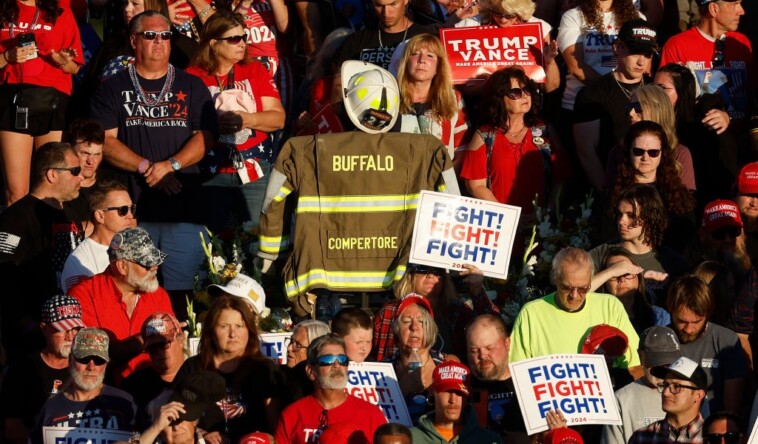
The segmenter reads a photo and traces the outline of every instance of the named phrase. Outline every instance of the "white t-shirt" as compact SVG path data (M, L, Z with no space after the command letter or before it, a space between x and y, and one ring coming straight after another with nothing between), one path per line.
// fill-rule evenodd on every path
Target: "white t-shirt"
M110 263L107 252L108 246L100 244L88 237L70 254L65 263L61 276L60 286L66 293L74 285L82 279L101 273L108 267Z

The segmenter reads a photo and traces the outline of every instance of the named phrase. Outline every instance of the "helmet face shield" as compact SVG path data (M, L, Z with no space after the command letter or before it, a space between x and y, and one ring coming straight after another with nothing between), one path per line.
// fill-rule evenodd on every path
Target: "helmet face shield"
M342 66L343 94L344 105L348 116L355 126L362 131L373 134L387 132L392 128L397 118L399 106L399 90L395 78L387 71L377 66L365 62L355 61L346 61Z

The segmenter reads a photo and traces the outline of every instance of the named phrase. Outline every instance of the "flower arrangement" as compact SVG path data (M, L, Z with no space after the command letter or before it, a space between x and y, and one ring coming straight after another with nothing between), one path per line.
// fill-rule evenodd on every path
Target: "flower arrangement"
M559 210L553 211L539 207L537 195L533 201L535 209L536 222L532 229L528 244L520 263L514 265L517 269L510 273L507 283L507 291L510 296L503 306L502 314L509 326L514 322L522 306L528 302L548 294L554 290L554 285L549 281L553 258L558 251L568 246L586 249L591 247L591 218L594 199L591 191L580 204L570 206L563 215Z

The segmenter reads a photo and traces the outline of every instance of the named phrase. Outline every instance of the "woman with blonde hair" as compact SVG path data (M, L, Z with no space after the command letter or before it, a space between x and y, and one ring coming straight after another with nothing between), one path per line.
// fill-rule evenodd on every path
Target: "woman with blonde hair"
M677 171L682 182L686 188L692 191L696 190L695 174L690 150L680 143L677 133L676 115L672 104L665 91L657 85L643 85L635 90L627 107L631 125L643 120L651 121L657 123L663 128L670 146L673 150L673 155ZM609 184L614 182L621 150L620 145L609 157L608 166L606 170Z
M420 34L410 39L405 46L403 54L400 59L397 76L400 93L400 117L395 129L401 132L430 134L440 139L447 148L451 158L455 156L455 151L466 146L467 141L468 125L463 100L460 94L453 87L451 70L444 47L438 37L431 34Z

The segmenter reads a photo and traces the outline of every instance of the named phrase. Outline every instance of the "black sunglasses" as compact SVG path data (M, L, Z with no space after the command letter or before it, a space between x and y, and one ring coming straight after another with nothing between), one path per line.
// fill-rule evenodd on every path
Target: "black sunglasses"
M658 158L661 153L661 149L654 149L646 150L642 148L634 147L632 149L632 154L636 157L642 157L646 152L650 158Z
M49 169L61 171L66 171L70 172L73 176L79 176L79 173L80 175L82 169L81 166L77 166L73 167L52 167Z
M490 9L489 11L490 15L494 18L498 18L504 20L510 20L514 19L518 17L518 15L516 14L505 12L500 12Z
M117 211L118 216L125 217L130 211L134 217L136 213L137 204L133 204L129 205L125 205L116 207L110 207L99 209L101 211Z
M149 40L155 40L159 35L162 40L170 40L172 36L172 31L145 31L137 33L137 35L141 35L144 39Z
M511 88L505 92L505 96L510 99L515 100L521 99L524 95L532 96L529 90L525 88Z
M76 362L77 362L83 365L88 365L91 361L92 363L93 361L96 366L101 366L106 364L107 362L106 360L98 356L86 356L88 357L79 358L75 358Z
M742 228L733 226L731 227L725 227L718 229L711 233L711 237L715 240L719 240L720 241L725 239L727 235L734 239L740 236L742 232Z
M715 41L715 53L713 57L712 62L713 68L720 67L724 65L725 58L724 54L725 44L725 38L720 38Z
M641 103L637 101L635 101L627 104L625 108L627 113L632 112L630 111L634 110L636 114L640 114L643 112Z
M222 40L227 42L233 45L236 44L240 43L242 41L247 37L243 34L244 35L237 35L225 37L220 37L215 40Z
M703 437L705 444L722 444L722 437L725 443L730 444L735 444L739 442L741 435L739 432L729 432L721 434L713 433L705 434Z

